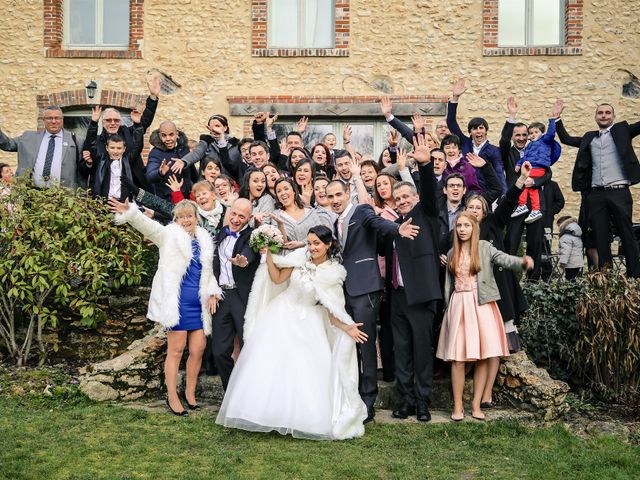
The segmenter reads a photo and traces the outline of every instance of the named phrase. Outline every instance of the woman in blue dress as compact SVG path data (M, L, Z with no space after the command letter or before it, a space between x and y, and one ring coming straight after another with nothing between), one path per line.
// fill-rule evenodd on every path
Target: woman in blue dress
M177 394L177 382L179 365L185 348L188 343L189 353L186 369L185 401L190 409L199 408L195 398L196 384L206 343L205 335L211 335L211 316L216 310L221 291L213 274L213 242L208 232L200 226L197 205L188 199L176 204L173 215L174 223L164 226L148 218L138 210L137 205L111 199L109 203L116 216L116 223L129 223L159 247L158 268L153 280L147 316L151 320L162 324L167 334L167 353L164 368L168 407L176 415L184 416L188 414Z

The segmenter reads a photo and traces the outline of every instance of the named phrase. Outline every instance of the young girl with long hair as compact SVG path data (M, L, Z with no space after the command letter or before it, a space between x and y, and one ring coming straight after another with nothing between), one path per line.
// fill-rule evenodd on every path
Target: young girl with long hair
M253 207L252 214L253 218L249 225L254 228L254 220L259 223L263 223L265 218L275 209L275 202L268 191L267 182L267 178L264 172L254 168L250 168L244 175L240 189L240 197L245 198L251 201Z
M437 357L451 362L451 378L454 402L454 407L451 417L455 422L464 419L464 412L462 400L465 378L465 362L475 362L471 410L473 419L484 420L485 416L481 409L481 401L487 380L491 362L499 362L500 358L510 355L503 322L497 302L501 298L493 273L493 265L520 272L533 268L533 260L527 256L521 258L509 255L497 249L490 243L480 239L480 230L478 221L473 213L464 211L460 213L456 219L454 231L454 247L448 252L444 302L447 306L438 344Z

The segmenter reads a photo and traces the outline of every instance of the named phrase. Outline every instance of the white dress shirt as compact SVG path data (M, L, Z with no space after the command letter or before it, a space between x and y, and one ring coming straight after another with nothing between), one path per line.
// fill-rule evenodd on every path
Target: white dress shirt
M56 134L52 134L46 131L45 132L39 149L37 158L34 167L33 176L33 180L36 186L41 187L46 187L59 185L62 165L63 137L63 129ZM43 178L43 173L48 146L51 135L55 135L55 146L49 181L45 181Z
M113 197L119 199L121 195L121 185L122 163L121 159L119 160L110 160L110 183L108 196L109 198Z

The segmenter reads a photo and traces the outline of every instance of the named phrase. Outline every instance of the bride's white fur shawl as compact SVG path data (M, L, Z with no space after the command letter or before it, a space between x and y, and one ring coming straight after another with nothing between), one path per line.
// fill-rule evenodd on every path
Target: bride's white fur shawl
M342 330L330 324L327 314L325 328L332 350L331 370L333 407L332 438L343 439L362 436L364 432L363 420L367 417L367 410L358 393L358 374L356 346L354 340ZM346 269L335 261L331 260L315 267L313 284L315 297L330 313L340 321L349 325L354 323L346 311L343 287L343 283L346 277ZM256 322L268 304L289 286L289 281L277 285L270 280L266 264L261 264L256 273L249 298L245 315L244 336L245 341L250 338ZM310 261L306 247L296 250L285 256L274 256L274 262L278 267L285 268L289 267L300 268Z
M182 227L174 223L164 226L155 221L148 218L138 210L137 205L132 204L126 212L116 215L115 220L117 224L128 223L139 231L159 247L159 257L158 268L154 277L148 307L147 318L160 324L166 328L175 327L179 322L179 304L181 284L192 258L192 249L191 238ZM211 323L211 315L208 310L208 300L211 295L222 295L221 291L213 273L213 267L214 244L210 235L203 227L197 226L195 235L200 248L200 260L202 268L199 291L199 296L202 308L202 320L205 334L210 335L212 330Z

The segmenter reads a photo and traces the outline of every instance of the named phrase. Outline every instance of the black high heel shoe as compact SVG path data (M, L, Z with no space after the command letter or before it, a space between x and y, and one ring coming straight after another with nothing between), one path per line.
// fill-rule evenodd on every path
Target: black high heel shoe
M169 409L174 415L184 417L184 416L188 416L190 414L185 410L184 410L180 412L174 411L170 405L168 397L166 400L166 404Z
M184 393L183 396L183 398L187 406L190 410L196 410L201 408L202 407L198 404L190 404L186 397L186 393Z

